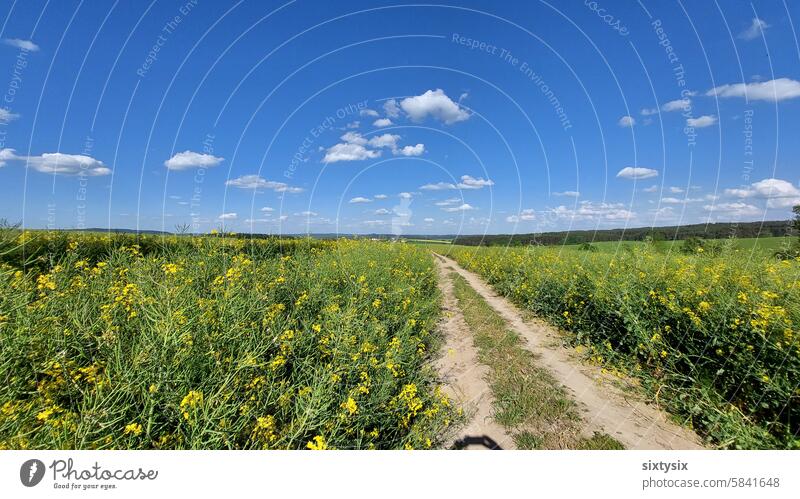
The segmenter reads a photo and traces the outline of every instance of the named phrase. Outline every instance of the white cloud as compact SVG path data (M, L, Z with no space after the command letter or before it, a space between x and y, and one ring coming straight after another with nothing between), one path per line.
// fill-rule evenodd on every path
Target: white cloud
M512 223L517 223L521 221L530 221L536 219L535 210L531 209L524 209L517 215L511 215L506 217L506 221Z
M341 161L357 161L377 158L381 155L380 151L369 150L362 145L354 143L338 143L327 149L326 153L323 159L323 163L333 163Z
M431 223L435 222L435 219L433 218L424 218L423 222L424 221L426 223Z
M657 191L658 189L658 185L653 185L649 187L643 189L643 192L652 193Z
M378 119L373 122L373 126L378 127L385 127L393 125L393 123L391 119L385 118L382 118Z
M397 141L401 138L399 135L386 133L381 135L375 136L371 138L367 141L368 145L374 148L389 148L393 150L397 149Z
M13 113L5 108L0 108L0 122L8 123L17 119L21 116L17 113Z
M800 203L800 190L791 183L785 180L774 178L768 178L752 184L748 187L736 189L726 189L725 194L732 197L743 198L750 198L767 199L767 208L788 208Z
M426 91L421 95L405 98L400 102L400 106L407 115L414 121L421 121L430 116L447 124L451 124L469 119L470 114L453 101L440 89Z
M234 212L229 212L231 213L225 213L221 214L218 218L220 220L235 220L238 218L238 214Z
M410 199L412 198L412 194L407 192L402 192L397 195L402 199Z
M687 203L700 202L704 199L696 198L685 198L665 197L661 197L661 203L666 204L683 204Z
M7 45L8 45L24 50L32 52L38 51L40 49L38 45L33 42L29 40L18 39L14 38L7 38L2 41Z
M708 205L704 206L705 211L722 213L728 217L749 217L762 215L763 211L753 205L741 202L734 202L730 203L722 203L714 205Z
M209 154L199 153L187 150L176 154L172 157L164 162L164 166L169 169L177 171L195 168L209 168L219 165L225 158L213 156Z
M4 166L9 161L25 162L28 166L39 172L57 175L76 176L102 176L111 174L111 170L105 166L103 162L89 156L58 153L45 153L38 156L17 156L15 149L1 149L0 154L0 166Z
M259 210L266 213L273 212L274 210L274 208L268 207L263 207Z
M277 192L298 193L303 192L303 188L292 187L284 183L268 180L256 175L250 174L226 181L226 185L242 189L268 189Z
M383 107L384 111L389 118L395 118L399 117L400 112L400 108L399 108L395 99L389 99L384 103Z
M455 207L449 207L443 208L443 211L450 212L460 212L476 210L477 208L474 207L466 203L465 203Z
M669 190L670 192L676 194L684 193L685 192L683 188L674 186L673 186L669 188Z
M661 106L661 110L665 112L683 111L691 107L691 99L686 98L684 99L678 99L670 101L666 103Z
M394 154L405 156L420 156L425 152L425 148L424 144L419 143L414 146L407 146L397 149Z
M311 211L302 211L304 212L295 213L296 216L311 217L318 216L318 213Z
M687 118L686 122L688 126L698 128L702 128L711 126L717 123L718 121L717 117L713 115L705 115L697 118Z
M563 192L554 192L553 195L555 196L574 197L576 198L580 196L580 193L577 191L565 191Z
M463 189L480 189L487 186L492 186L495 184L492 180L480 178L474 178L468 175L464 175L461 178L461 182L457 186L458 188Z
M752 100L762 100L775 102L793 98L800 97L800 82L786 78L781 78L770 81L761 82L729 84L716 87L710 90L705 94L708 96L731 97L746 97Z
M374 198L380 200L389 198L388 197L388 196L384 194L378 194L374 196Z
M373 201L369 199L364 197L355 197L351 199L350 198L349 203L352 204L369 203Z
M355 129L359 127L360 125L360 121L357 120L346 124L346 128L349 129Z
M738 38L745 40L751 40L755 39L759 37L764 33L767 28L772 27L764 21L756 17L752 21L750 26L742 32L738 34Z
M633 179L645 179L654 177L658 176L658 171L653 169L642 167L625 167L617 173L616 177L620 178Z
M434 203L437 206L448 206L461 202L461 198L450 198L445 200Z
M377 215L387 215L391 213L390 211L384 208L380 208L382 209L375 210L374 214Z
M623 127L633 127L636 123L635 119L631 116L625 115L627 116L623 116L617 121L618 126Z
M363 117L378 117L379 115L380 114L376 111L371 109L364 109L360 111L360 115Z
M439 182L437 183L432 183L426 184L420 187L421 190L443 190L456 189L455 184L443 182Z
M623 221L635 218L635 214L628 209L623 203L597 203L589 201L581 201L577 207L572 207L560 206L548 211L555 217L563 220L580 221Z

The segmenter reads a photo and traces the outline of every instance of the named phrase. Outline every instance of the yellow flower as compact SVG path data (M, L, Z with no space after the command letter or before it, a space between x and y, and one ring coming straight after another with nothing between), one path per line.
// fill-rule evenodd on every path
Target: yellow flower
M203 403L203 393L199 391L191 390L183 399L180 404L180 407L182 411L183 416L187 421L190 417L190 410L195 407Z
M172 263L170 263L162 265L162 271L167 275L174 275L181 271L182 270L180 266L176 264Z
M350 416L351 416L357 413L358 409L357 403L355 401L352 397L349 397L346 402L342 403L340 407L348 412Z
M138 423L131 423L127 425L126 425L124 430L124 434L131 434L135 436L137 436L141 434L143 430L142 425Z
M328 447L323 436L317 435L312 440L307 443L306 448L312 450L326 450Z

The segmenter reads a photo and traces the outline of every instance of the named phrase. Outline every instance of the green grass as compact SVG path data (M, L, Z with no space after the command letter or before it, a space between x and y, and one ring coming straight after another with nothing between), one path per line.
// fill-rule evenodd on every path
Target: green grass
M451 272L450 277L454 282L454 292L465 319L474 336L474 341L479 353L479 361L490 368L489 383L494 396L495 411L494 419L511 432L518 447L522 449L586 448L621 448L621 444L607 435L596 436L588 440L580 437L582 423L576 405L547 370L538 367L533 353L525 348L519 336L508 328L505 322L477 292L459 275Z

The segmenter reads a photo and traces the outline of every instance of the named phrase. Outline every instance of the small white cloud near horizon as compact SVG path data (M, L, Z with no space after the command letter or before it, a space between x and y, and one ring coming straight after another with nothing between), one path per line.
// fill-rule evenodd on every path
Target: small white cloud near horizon
M787 78L781 78L764 82L741 83L721 85L706 92L706 96L715 96L727 98L736 97L746 97L751 100L760 100L776 102L789 99L800 97L800 82Z
M657 192L659 186L657 185L653 185L651 186L643 189L642 188L643 192L652 193Z
M748 198L763 199L767 200L767 208L775 209L788 208L800 204L800 190L790 182L785 180L774 178L767 178L743 188L727 189L724 192L726 196L744 199Z
M576 191L565 191L561 192L553 192L553 195L556 196L570 197L574 197L576 198L580 196L580 192Z
M425 147L423 143L419 143L414 146L405 146L394 151L393 150L394 154L409 157L418 156L422 155L425 151Z
M13 38L7 38L3 40L4 44L15 47L19 49L31 52L35 52L40 50L40 47L32 41L28 40Z
M388 197L388 196L384 194L378 194L374 195L374 198L380 200L389 198Z
M267 189L282 193L296 194L304 191L304 189L297 187L292 187L282 182L271 181L257 175L251 174L245 175L226 181L225 185L242 189Z
M658 176L658 171L653 169L642 167L630 167L630 166L622 169L617 173L616 178L622 178L636 180L651 178Z
M38 156L18 156L15 150L7 148L0 150L0 168L10 161L25 162L27 166L39 172L56 175L75 176L104 176L112 173L111 169L105 166L103 162L92 157L84 155L68 154L58 152L54 153L44 153Z
M431 223L435 222L435 219L433 218L424 218L423 222L424 221L426 223Z
M225 158L210 155L212 154L199 153L188 150L177 153L163 163L168 170L179 171L194 168L208 168L218 166Z
M382 208L381 209L375 210L374 213L376 215L387 215L391 213L388 209Z
M372 200L365 197L354 197L349 200L350 205L351 204L357 204L368 203L372 202Z
M223 221L230 220L235 220L238 218L238 214L235 212L231 212L229 213L224 213L220 215L219 215L218 219Z
M467 203L464 203L460 205L455 207L447 207L441 209L446 212L457 212L472 211L477 209L478 208L474 207Z
M448 125L469 119L471 115L458 104L448 97L441 88L434 90L428 90L420 95L405 98L400 103L400 107L412 121L422 121L429 116L443 122Z
M407 192L402 192L397 195L402 199L410 199L413 197L411 193Z
M760 37L766 30L766 29L772 27L764 21L757 17L753 18L749 27L738 34L738 38L749 41Z
M632 116L626 115L620 118L617 123L619 127L627 127L629 128L634 126L636 122L635 118L632 117Z
M713 115L705 115L695 118L687 118L686 122L687 126L698 128L703 128L715 125L718 121L717 117Z

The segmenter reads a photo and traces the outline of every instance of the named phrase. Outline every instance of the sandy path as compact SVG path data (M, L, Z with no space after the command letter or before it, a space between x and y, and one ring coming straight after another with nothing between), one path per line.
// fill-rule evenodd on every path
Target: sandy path
M581 364L569 349L553 345L559 334L554 328L540 322L528 323L524 321L518 309L505 298L498 295L475 274L464 269L451 259L435 253L440 267L440 273L454 271L464 277L467 281L507 323L510 327L526 340L526 347L534 353L542 366L548 368L579 404L583 412L583 418L586 424L585 432L588 437L595 431L603 432L615 438L628 449L702 449L700 439L693 432L670 421L662 411L609 383L600 373L599 369Z
M479 362L471 331L464 318L454 294L452 281L442 263L436 258L439 275L438 283L443 296L443 307L446 315L441 327L445 335L444 356L438 360L436 364L445 381L444 390L458 406L463 408L468 421L465 426L459 427L456 433L445 443L445 448L482 449L515 449L514 439L492 417L493 412L492 407L493 397L490 388L486 382L489 368Z

